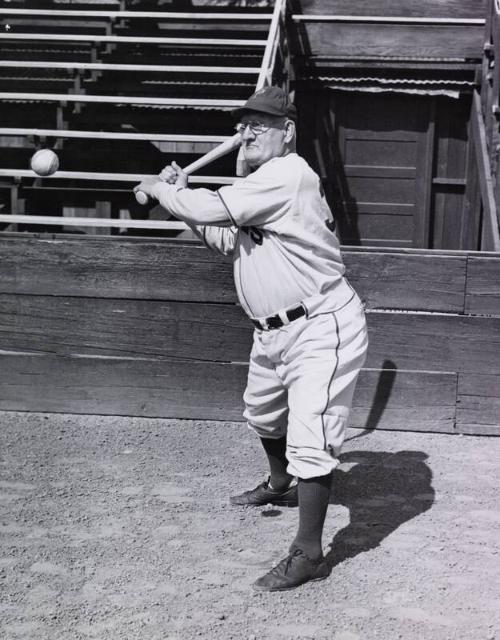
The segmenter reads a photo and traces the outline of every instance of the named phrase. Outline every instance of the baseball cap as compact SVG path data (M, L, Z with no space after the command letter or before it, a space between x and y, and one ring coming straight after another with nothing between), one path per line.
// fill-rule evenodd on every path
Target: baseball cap
M285 116L293 120L297 120L297 113L295 105L292 104L287 93L277 86L267 86L255 92L246 102L243 107L235 109L231 112L235 120L239 120L247 111L255 111L277 116Z

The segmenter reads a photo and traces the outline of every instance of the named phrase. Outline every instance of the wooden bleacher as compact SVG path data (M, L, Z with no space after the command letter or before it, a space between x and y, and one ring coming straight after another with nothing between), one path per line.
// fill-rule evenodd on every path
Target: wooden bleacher
M0 192L3 196L3 214L42 214L47 207L49 214L74 217L76 209L84 209L87 216L95 216L97 211L116 212L128 206L130 216L144 218L145 213L134 203L131 189L138 176L156 173L173 158L185 166L232 133L226 115L228 110L240 105L253 91L258 81L272 18L272 12L257 10L216 11L191 7L189 11L143 11L136 3L132 11L123 3L38 4L17 2L14 6L0 9L0 104L5 114L0 139L3 152L0 161ZM60 157L60 170L54 176L41 179L29 170L29 158L39 145L54 147ZM234 155L210 167L210 175L192 178L213 185L228 182L234 174ZM213 131L207 131L205 114L210 109ZM62 190L66 195L63 203L59 196Z

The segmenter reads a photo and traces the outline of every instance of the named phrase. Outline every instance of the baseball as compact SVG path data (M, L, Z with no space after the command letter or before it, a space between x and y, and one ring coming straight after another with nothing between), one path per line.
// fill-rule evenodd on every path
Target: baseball
M41 149L32 156L30 163L31 169L40 176L49 176L56 172L59 166L59 160L57 155L50 149Z

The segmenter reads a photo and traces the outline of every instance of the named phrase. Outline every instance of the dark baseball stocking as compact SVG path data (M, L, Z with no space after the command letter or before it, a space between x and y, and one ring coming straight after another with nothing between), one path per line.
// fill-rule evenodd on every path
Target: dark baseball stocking
M272 438L260 438L269 462L270 472L270 483L272 488L279 491L288 487L293 478L286 470L288 463L286 456L286 437L276 439Z
M299 512L299 528L292 546L300 548L308 556L312 559L316 559L322 556L322 534L330 496L331 488L331 474L308 479L299 479L298 488Z

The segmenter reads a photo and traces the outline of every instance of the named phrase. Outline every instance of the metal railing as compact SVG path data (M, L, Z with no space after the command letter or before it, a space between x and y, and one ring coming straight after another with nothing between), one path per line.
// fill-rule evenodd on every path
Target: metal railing
M276 0L268 36L257 83L256 90L260 89L267 85L273 84L276 79L277 64L281 65L280 71L281 79L280 84L288 89L288 85L290 70L290 61L287 43L285 26L286 0Z
M155 11L97 10L45 9L0 8L0 16L23 17L33 18L35 16L40 16L50 18L62 17L79 19L96 18L101 18L111 21L117 19L130 19L180 20L223 21L236 21L240 20L251 21L264 21L268 19L268 15L261 13L257 13L205 12L198 13L194 12L173 12Z

